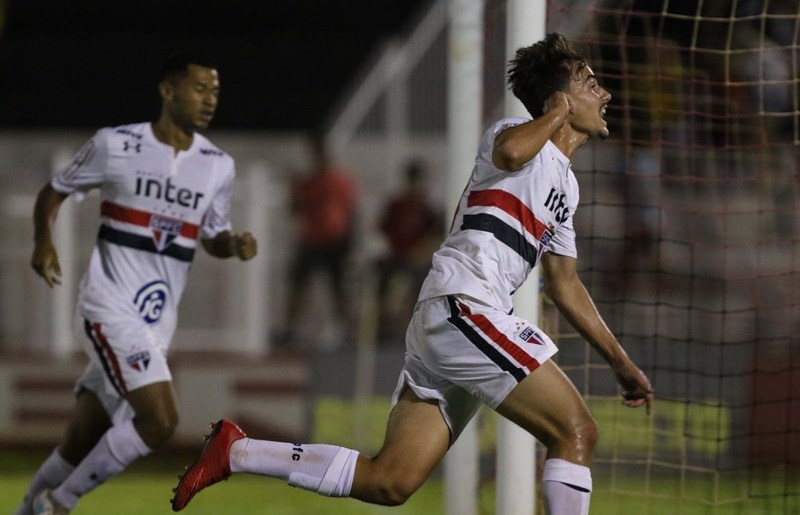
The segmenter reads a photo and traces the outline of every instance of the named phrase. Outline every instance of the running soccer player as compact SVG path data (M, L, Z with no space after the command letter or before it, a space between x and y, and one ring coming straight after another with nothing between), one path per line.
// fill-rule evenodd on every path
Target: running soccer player
M187 470L175 489L172 508L179 511L202 489L237 472L263 474L327 496L348 496L376 504L401 505L422 485L483 402L528 431L548 448L542 484L548 514L587 514L592 483L589 466L596 439L596 425L578 391L551 358L557 350L551 339L533 324L512 314L512 293L520 287L534 266L541 264L548 293L563 314L609 364L620 385L625 406L645 406L649 415L654 399L650 381L632 361L605 324L578 275L573 217L578 204L578 185L570 164L571 155L590 138L606 138L609 134L604 115L612 96L602 87L584 57L561 34L550 34L542 41L518 50L507 75L511 89L534 118L507 118L494 123L482 138L472 175L461 198L450 233L435 254L407 332L405 362L394 396L383 447L375 457L332 445L303 445L250 439L230 420L217 421L198 459Z
M215 113L219 92L218 72L207 58L194 52L180 52L167 59L159 87L162 104L160 116L154 123L140 123L100 129L79 151L71 164L59 173L39 192L34 211L35 241L31 265L50 287L60 283L59 259L50 234L60 205L68 195L80 196L95 187L101 192L100 227L88 268L82 280L77 304L76 326L91 361L76 386L77 403L63 440L36 472L17 514L68 514L82 496L165 442L173 434L179 419L166 354L176 327L178 307L199 238L209 255L249 260L256 255L256 242L250 233L231 232L230 201L235 172L233 159L196 131L207 128Z

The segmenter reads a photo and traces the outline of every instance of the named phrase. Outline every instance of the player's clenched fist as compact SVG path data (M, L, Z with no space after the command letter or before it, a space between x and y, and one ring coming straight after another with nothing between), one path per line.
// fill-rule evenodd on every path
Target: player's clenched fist
M44 278L44 279L51 288L56 284L61 284L61 271L57 253L51 241L47 240L36 244L33 253L31 260L31 265L38 275Z
M248 232L234 235L234 252L237 257L242 260L248 260L254 257L257 253L257 243L252 234Z

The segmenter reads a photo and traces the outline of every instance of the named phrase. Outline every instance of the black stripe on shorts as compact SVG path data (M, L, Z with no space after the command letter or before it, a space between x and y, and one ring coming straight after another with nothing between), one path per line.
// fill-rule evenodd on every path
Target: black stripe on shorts
M84 328L87 336L91 341L101 363L107 377L114 388L121 397L125 397L117 383L117 379L114 375L112 371L102 347L93 333L91 324L88 320L84 318Z
M468 324L460 315L460 311L456 303L455 298L451 296L446 296L451 310L451 316L447 320L454 326L471 342L482 352L503 370L509 373L519 382L523 380L527 375L523 369L514 365L511 361L496 349L485 341L478 332Z

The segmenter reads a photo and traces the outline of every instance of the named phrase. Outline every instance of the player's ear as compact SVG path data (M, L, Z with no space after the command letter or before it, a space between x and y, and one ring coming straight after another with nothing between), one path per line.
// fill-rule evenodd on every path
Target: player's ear
M159 94L163 100L169 100L172 98L174 90L173 85L169 80L164 80L159 83Z
M553 105L554 97L555 93L553 93L546 99L545 100L543 105L542 112L544 114L548 112L550 110Z

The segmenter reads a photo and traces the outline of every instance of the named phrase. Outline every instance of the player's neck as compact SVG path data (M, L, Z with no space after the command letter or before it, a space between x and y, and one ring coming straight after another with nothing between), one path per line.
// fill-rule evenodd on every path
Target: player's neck
M564 126L559 129L551 136L551 140L567 158L571 159L572 154L588 140L588 136L584 133L576 131L570 127Z
M192 131L188 131L180 127L163 116L151 124L153 133L157 140L174 148L176 152L188 150L192 145L194 134Z

